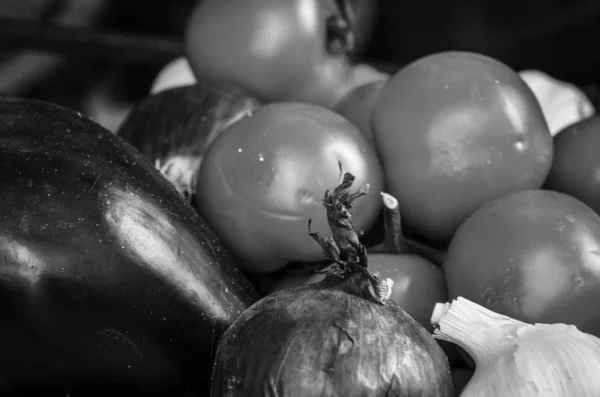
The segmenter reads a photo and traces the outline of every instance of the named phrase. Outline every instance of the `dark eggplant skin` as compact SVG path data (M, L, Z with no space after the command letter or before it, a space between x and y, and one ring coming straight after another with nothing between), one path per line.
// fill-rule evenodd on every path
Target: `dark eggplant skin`
M211 366L219 337L244 310L260 297L206 224L146 158L121 139L83 115L53 104L27 99L0 97L0 395L30 395L37 391L46 396L82 396L111 395L122 392L130 396L208 396Z
M181 192L180 184L186 186L195 182L195 176L208 146L226 128L257 110L261 107L261 103L238 87L210 81L199 80L195 85L174 87L146 97L139 102L128 115L116 133L157 164L159 168L167 164L163 171ZM169 166L169 162L174 163L174 168ZM195 190L192 186L190 195ZM190 169L192 173L185 173Z

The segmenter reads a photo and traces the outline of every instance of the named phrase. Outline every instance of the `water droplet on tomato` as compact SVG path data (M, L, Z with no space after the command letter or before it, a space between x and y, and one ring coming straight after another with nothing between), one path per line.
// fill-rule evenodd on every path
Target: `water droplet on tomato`
M515 148L519 151L523 151L525 148L525 144L522 140L518 140L520 141L515 142Z
M576 222L576 218L571 215L567 215L566 218L566 219L569 223L573 223L572 224Z

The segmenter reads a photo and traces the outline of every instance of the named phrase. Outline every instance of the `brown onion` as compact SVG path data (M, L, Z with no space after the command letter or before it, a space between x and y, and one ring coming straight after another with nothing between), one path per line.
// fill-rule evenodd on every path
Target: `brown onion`
M353 177L346 172L344 180L331 196L326 194L324 201L334 237L324 237L309 231L310 235L321 244L326 255L336 262L336 266L327 270L328 276L319 283L279 291L264 298L249 308L233 323L220 340L211 383L211 397L257 397L398 396L449 397L453 395L452 380L447 358L430 333L392 301L388 300L391 288L388 282L369 272L366 267L367 256L351 224L349 208L352 200L365 193L348 194Z

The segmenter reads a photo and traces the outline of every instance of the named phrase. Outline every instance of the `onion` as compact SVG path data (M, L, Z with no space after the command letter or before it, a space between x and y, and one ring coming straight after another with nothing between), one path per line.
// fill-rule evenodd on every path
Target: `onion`
M219 134L231 125L260 108L260 103L236 87L205 81L200 81L192 85L173 87L149 96L140 101L130 113L116 133L153 161L162 174L173 184L180 194L190 202L195 192L194 180L206 149Z
M350 195L349 190L355 178L347 172L333 194L326 193L324 201L333 237L325 237L309 230L309 234L321 245L326 256L335 262L334 266L321 270L328 275L319 283L278 291L264 298L245 311L224 334L219 343L211 381L211 397L228 397L357 396L422 396L433 397L453 395L452 380L447 358L430 333L392 301L388 299L391 292L391 280L382 280L367 270L367 254L352 225L350 209L353 200L366 193L366 188Z

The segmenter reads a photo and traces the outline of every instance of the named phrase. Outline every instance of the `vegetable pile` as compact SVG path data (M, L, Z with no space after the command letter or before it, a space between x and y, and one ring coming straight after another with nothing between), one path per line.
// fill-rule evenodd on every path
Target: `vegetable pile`
M156 84L114 135L82 114L57 105L24 98L0 97L0 342L0 394L94 395L251 397L352 396L450 397L455 396L599 396L600 363L600 178L600 116L588 115L554 135L538 98L516 70L483 54L453 51L430 54L388 74L354 61L357 26L351 0L202 0L191 15L186 35L187 56L195 81Z

